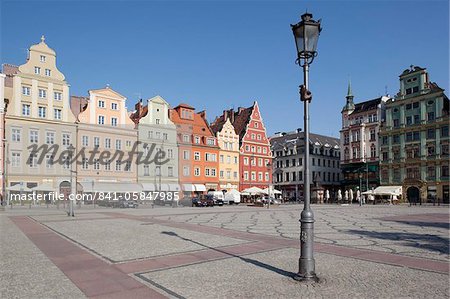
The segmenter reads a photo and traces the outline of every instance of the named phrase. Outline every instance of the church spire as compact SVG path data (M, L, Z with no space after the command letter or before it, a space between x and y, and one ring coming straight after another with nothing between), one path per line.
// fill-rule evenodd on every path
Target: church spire
M346 104L343 108L343 112L345 110L354 110L355 106L353 102L353 99L354 97L352 93L351 82L349 79L348 88L348 89L346 97Z

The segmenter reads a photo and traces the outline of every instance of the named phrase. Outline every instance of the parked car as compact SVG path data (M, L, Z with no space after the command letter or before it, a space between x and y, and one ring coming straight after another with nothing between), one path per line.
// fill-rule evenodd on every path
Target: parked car
M192 206L201 207L215 206L214 205L214 201L212 197L207 195L201 195L198 197L196 197L192 199Z
M193 198L189 197L186 196L179 200L179 205L187 207L192 207L193 205Z
M222 206L224 203L224 195L222 191L209 191L207 195L208 196L212 198L214 202L214 205L217 205Z
M121 200L123 201L119 201L118 204L119 208L137 208L138 206L137 202L136 202L132 200Z

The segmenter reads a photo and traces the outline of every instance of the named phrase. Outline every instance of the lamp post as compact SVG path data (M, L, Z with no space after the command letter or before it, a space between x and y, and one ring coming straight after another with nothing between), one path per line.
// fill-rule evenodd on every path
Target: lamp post
M311 13L306 13L301 16L301 21L291 26L294 35L297 51L297 58L296 63L303 68L304 80L303 85L300 86L300 98L304 105L304 139L305 143L304 160L304 208L301 214L300 222L301 226L300 242L301 252L299 260L299 272L294 276L294 280L303 281L318 280L315 271L315 265L313 244L314 232L314 216L310 206L310 186L309 163L309 104L312 98L312 94L309 90L309 66L317 55L316 49L319 35L321 31L320 21L314 21Z
M72 196L73 197L74 196L74 192L73 175L73 156L75 151L75 147L71 144L70 144L67 149L69 152L70 173L70 183L71 189L70 187L69 201L69 209L68 216L70 216L74 217L74 213L73 198L71 199L70 197Z

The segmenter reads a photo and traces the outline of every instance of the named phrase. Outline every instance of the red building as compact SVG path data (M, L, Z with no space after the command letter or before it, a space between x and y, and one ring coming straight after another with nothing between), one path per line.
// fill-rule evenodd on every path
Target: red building
M240 176L239 191L255 186L263 189L268 188L272 181L272 155L270 149L270 144L257 102L255 101L253 105L247 108L239 107L237 111L232 110L224 111L223 115L219 117L214 121L213 125L219 125L227 121L224 115L229 116L237 134L239 135L240 159Z

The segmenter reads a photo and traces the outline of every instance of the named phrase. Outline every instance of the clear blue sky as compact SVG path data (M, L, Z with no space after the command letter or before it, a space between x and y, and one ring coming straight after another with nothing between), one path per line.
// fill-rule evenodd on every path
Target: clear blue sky
M340 126L340 112L345 102L348 78L351 78L356 103L384 95L386 86L389 94L396 94L399 88L398 75L412 64L428 68L431 79L447 90L449 86L449 1L209 1L32 1L2 1L1 6L1 63L23 64L26 57L26 48L40 40L43 33L49 45L57 51L57 64L71 85L71 95L87 95L87 90L103 87L107 84L128 98L128 107L132 108L140 95L144 99L157 95L164 97L172 106L185 101L200 110L205 109L210 120L227 108L250 105L254 100L258 100L268 132L287 131L303 126L303 110L298 98L298 86L302 80L301 70L294 62L296 54L290 24L297 22L306 9L317 19L322 18L323 28L318 47L319 54L311 68L311 89L314 96L311 108L311 132L338 137Z

